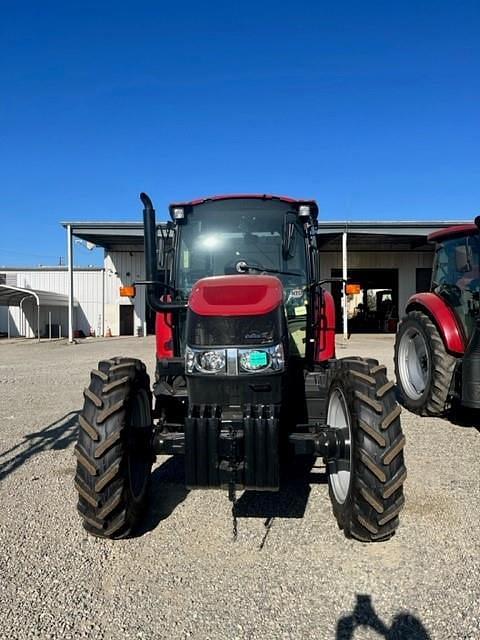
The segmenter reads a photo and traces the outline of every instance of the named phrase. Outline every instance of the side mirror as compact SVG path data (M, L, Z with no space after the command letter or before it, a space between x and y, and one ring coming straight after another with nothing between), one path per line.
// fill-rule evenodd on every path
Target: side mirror
M462 273L466 273L472 271L472 250L467 239L465 240L465 244L461 244L455 248L455 267L457 272Z

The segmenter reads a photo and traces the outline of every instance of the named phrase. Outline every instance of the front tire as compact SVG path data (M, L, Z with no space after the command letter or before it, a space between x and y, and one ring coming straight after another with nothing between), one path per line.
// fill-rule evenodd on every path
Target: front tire
M153 456L150 382L144 364L138 359L116 357L99 363L98 369L91 371L91 383L84 393L84 406L79 418L79 433L76 447L77 467L75 486L78 492L78 510L82 518L85 529L95 536L109 538L122 538L128 536L138 524L146 504Z
M329 490L333 511L339 525L347 537L353 537L364 542L387 540L394 534L399 522L399 514L404 505L403 484L407 476L403 455L405 441L400 422L400 408L395 399L394 384L387 379L385 367L374 360L359 360L341 359L330 386L327 404L327 423L329 427L341 430L344 443L343 453L336 458L327 461Z
M428 316L421 311L415 310L410 312L403 318L396 337L395 348L395 371L400 402L408 409L418 415L440 416L444 414L448 408L448 404L456 362L456 358L447 353L442 339L436 326Z

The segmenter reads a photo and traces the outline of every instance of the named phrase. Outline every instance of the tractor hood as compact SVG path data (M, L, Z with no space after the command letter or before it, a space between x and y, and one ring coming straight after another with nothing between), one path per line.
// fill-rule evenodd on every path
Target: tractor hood
M283 300L283 285L277 277L264 275L239 275L209 277L201 279L194 285L188 303L190 309L196 314L206 316L220 316L224 317L262 315L270 312L279 307Z

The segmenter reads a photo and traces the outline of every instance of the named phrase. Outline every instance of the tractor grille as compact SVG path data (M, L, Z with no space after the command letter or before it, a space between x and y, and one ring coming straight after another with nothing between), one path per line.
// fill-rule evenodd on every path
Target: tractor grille
M189 309L187 323L187 344L194 346L260 346L272 345L281 341L281 330L282 324L281 307L266 314L258 316L236 316L232 317L202 316Z

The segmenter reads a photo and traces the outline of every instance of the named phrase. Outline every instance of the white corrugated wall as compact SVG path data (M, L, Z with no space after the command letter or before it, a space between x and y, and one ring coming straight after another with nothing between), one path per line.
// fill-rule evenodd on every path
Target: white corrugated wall
M103 335L103 270L84 269L78 268L74 270L74 293L77 304L74 308L74 330L80 330L86 335L90 335L91 329L97 335ZM38 289L68 295L68 271L59 269L16 270L16 283L10 277L9 284L24 288ZM35 303L29 299L24 304L24 313L17 307L9 307L11 333L12 337L19 336L34 337L37 332L37 316ZM41 307L40 320L40 335L46 335L50 311L52 324L61 326L62 336L68 335L68 312L66 307L55 307ZM4 312L0 317L0 331L7 331L7 316Z
M106 253L105 260L105 330L110 329L112 335L120 335L120 305L134 305L134 335L146 334L145 317L145 286L138 286L136 290L136 297L132 299L120 297L120 287L131 284L135 281L145 279L144 252L137 247L125 247L120 251L113 251Z

